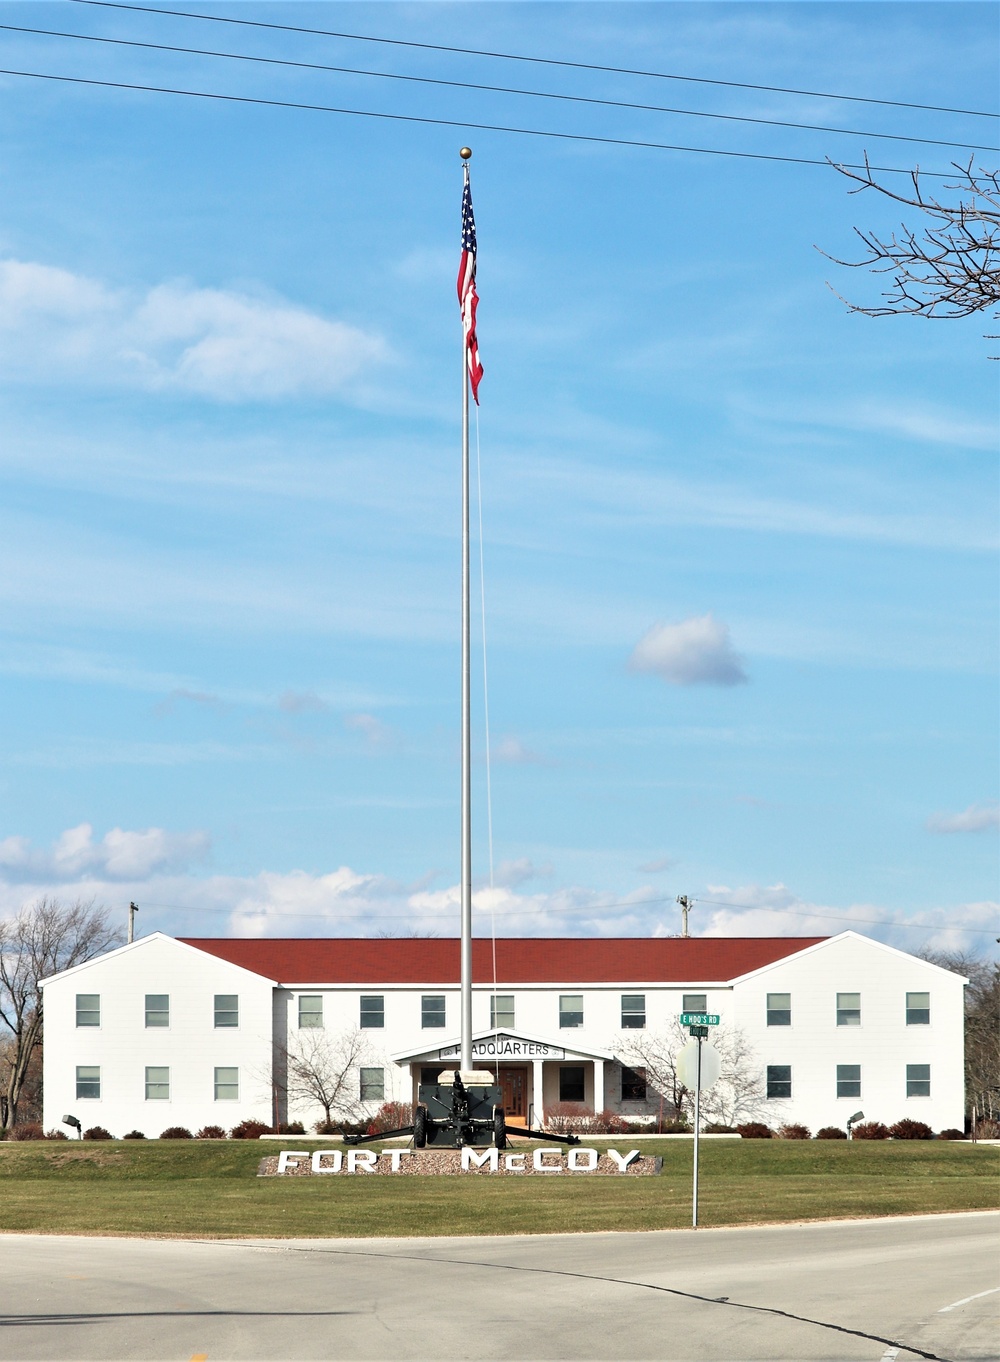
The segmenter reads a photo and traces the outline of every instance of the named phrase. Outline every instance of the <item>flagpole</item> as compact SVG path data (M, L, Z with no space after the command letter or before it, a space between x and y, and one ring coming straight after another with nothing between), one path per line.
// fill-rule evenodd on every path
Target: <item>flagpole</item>
M462 658L461 831L461 1047L460 1069L472 1070L472 919L471 818L470 592L469 499L470 493L469 408L469 369L468 348L463 326L462 363ZM463 147L460 152L467 176L471 149Z

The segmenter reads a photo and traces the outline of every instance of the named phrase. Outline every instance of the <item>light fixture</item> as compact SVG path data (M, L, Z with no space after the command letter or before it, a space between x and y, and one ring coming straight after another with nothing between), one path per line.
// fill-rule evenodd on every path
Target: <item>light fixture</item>
M62 1123L71 1127L77 1130L79 1134L79 1138L83 1139L81 1123L79 1119L72 1115L64 1115L62 1119Z

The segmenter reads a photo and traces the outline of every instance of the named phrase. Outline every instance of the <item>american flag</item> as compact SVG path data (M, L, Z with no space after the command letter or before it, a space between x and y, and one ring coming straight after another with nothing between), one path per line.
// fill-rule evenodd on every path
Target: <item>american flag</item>
M478 386L483 374L483 368L480 361L476 328L476 314L478 303L478 295L476 289L476 270L477 244L468 165L464 173L464 185L462 203L462 252L457 283L458 298L461 308L469 378L474 399L478 403Z

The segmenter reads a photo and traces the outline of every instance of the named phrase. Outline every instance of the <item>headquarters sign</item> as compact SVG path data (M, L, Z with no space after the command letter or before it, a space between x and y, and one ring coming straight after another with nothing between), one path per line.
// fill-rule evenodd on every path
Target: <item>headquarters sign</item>
M528 1059L532 1060L565 1059L565 1049L542 1042L532 1041L511 1035L498 1035L474 1041L472 1045L472 1056L476 1059ZM457 1044L438 1050L438 1056L441 1061L457 1059L460 1055L460 1048Z

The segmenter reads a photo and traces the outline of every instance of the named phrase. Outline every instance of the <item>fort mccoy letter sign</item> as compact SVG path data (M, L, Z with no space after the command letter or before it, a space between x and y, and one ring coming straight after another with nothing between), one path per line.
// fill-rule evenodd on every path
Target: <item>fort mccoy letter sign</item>
M378 1175L576 1175L658 1175L662 1165L662 1158L641 1155L636 1149L623 1152L612 1149L602 1151L582 1146L569 1149L501 1150L491 1147L479 1149L467 1146L461 1149L437 1150L398 1148L377 1151L370 1149L343 1150L326 1148L317 1151L287 1150L261 1160L257 1176Z

